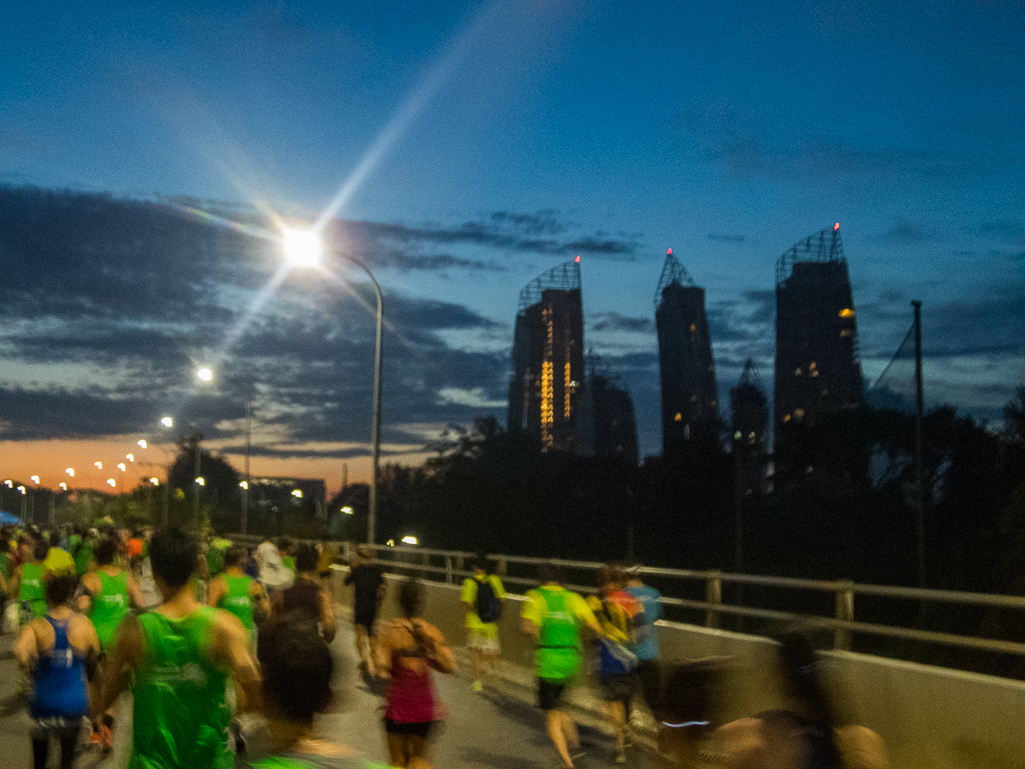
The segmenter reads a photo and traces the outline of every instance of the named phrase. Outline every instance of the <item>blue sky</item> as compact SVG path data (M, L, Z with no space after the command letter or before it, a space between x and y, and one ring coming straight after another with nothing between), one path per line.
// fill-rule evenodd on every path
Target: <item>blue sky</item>
M314 218L338 196L339 237L371 261L387 293L415 326L432 305L435 326L396 330L399 347L385 411L398 457L444 421L500 410L517 293L533 276L581 252L588 343L622 373L637 400L642 453L658 452L658 397L651 301L666 247L671 247L707 294L721 389L726 392L751 354L771 380L774 260L795 242L839 220L854 286L866 377L877 374L908 329L911 298L924 301L927 396L993 420L1022 379L1025 284L1025 56L1025 2L1010 0L947 3L811 2L689 4L522 0L461 3L166 2L31 3L13 0L0 30L0 183L154 200L188 196L203 210L268 210ZM83 319L26 313L26 280L8 280L0 295L7 304L0 385L15 395L118 387L118 371L144 365L111 334L109 366L77 366L27 351L29 338L77 339ZM242 286L211 272L214 315L189 307L198 329L175 328L179 346L201 356L216 347L217 319L243 316L261 280ZM53 270L46 247L28 258L9 243L0 256L4 273ZM259 244L234 253L266 281L274 271ZM264 312L289 314L314 300L285 288ZM276 457L283 469L309 437L298 426ZM58 287L70 297L103 296L94 280ZM143 314L121 317L123 328L148 324L164 339L171 330ZM267 414L289 413L276 386L268 383ZM453 365L426 376L416 368L425 357ZM155 261L173 275L189 267L185 258ZM29 441L33 430L6 426L8 438ZM228 425L220 434L226 451L238 446ZM362 456L355 433L343 451ZM294 365L318 367L312 350ZM334 311L342 300L313 292ZM320 445L325 462L343 449ZM424 385L400 392L404 377ZM430 344L405 332L431 333ZM0 425L20 422L13 411Z

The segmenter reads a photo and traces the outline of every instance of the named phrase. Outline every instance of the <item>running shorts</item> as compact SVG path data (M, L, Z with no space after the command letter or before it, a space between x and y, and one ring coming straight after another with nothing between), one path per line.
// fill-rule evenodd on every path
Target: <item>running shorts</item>
M415 736L426 740L439 722L438 721L418 722L398 722L388 718L384 719L386 733L393 734Z
M538 700L538 704L541 709L546 711L558 709L562 695L568 684L568 679L539 679Z

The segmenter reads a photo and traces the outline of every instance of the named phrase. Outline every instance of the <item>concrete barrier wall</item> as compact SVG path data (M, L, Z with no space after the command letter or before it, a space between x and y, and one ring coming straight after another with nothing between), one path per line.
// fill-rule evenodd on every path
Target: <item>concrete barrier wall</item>
M855 723L871 728L883 737L894 769L1025 769L1025 683L994 677L846 652L825 652L823 673L838 708L839 724ZM770 662L771 642L755 636L662 621L658 629L663 658L683 660L711 656L728 656L732 662L715 712L716 721L725 721L780 706L781 700ZM460 585L427 582L425 617L438 626L454 647L465 643L464 615L459 599ZM508 595L500 624L503 659L530 670L533 666L533 640L521 631L520 612L523 596ZM388 575L388 592L380 615L385 619L400 615L395 598L400 577ZM336 599L351 606L351 589L342 586L345 569L337 567L333 587Z

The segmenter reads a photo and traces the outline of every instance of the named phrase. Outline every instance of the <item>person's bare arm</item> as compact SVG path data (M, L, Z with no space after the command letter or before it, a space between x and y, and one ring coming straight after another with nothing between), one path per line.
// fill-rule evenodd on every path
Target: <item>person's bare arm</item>
M263 585L254 580L251 585L250 591L254 612L254 617L257 621L261 621L270 616L271 612L270 601Z
M23 568L20 564L15 570L10 582L8 595L12 599L16 600L18 597L20 589L20 584L23 572Z
M430 666L442 673L449 674L455 674L457 667L456 658L440 630L428 623L419 623L418 628L427 640L427 661Z
M225 580L218 576L210 580L207 600L207 604L212 607L216 607L221 599L227 594L228 590Z
M24 671L29 672L34 669L39 657L38 648L38 639L35 630L33 621L22 628L12 648L17 663Z
M221 667L225 667L231 672L240 694L238 704L239 712L254 712L262 709L260 678L256 665L249 651L249 636L238 618L224 611L218 611L217 630L211 656L215 664Z
M391 662L391 653L393 642L393 637L394 631L391 623L382 623L378 636L378 642L374 651L374 668L379 678L386 678L390 676Z
M537 638L539 635L540 628L530 619L525 617L521 619L521 628L524 633L531 635Z
M88 612L92 605L92 601L95 595L100 591L101 587L98 577L93 573L86 573L81 580L81 586L84 593L77 598L77 609L81 612Z
M329 643L334 639L337 631L337 619L333 601L330 595L327 591L322 589L319 594L320 604L320 613L321 631L325 640Z
M144 608L145 604L139 582L129 574L128 581L128 592L131 605L137 608Z
M116 633L114 646L104 667L99 689L100 694L96 702L92 704L92 718L98 718L113 705L122 691L127 687L132 673L141 663L143 655L143 642L142 631L137 619L129 614L121 623Z

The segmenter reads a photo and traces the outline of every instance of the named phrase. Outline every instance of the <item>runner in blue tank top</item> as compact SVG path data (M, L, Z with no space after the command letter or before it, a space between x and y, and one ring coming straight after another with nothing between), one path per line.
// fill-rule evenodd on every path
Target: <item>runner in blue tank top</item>
M73 611L70 606L76 583L75 576L55 576L46 582L46 598L49 610L45 617L35 619L23 628L13 648L19 665L32 676L34 684L30 708L31 726L30 731L35 769L46 769L50 738L55 736L61 744L61 769L71 769L81 719L89 712L86 688L87 674L94 671L99 652L99 642L92 624L86 617Z

